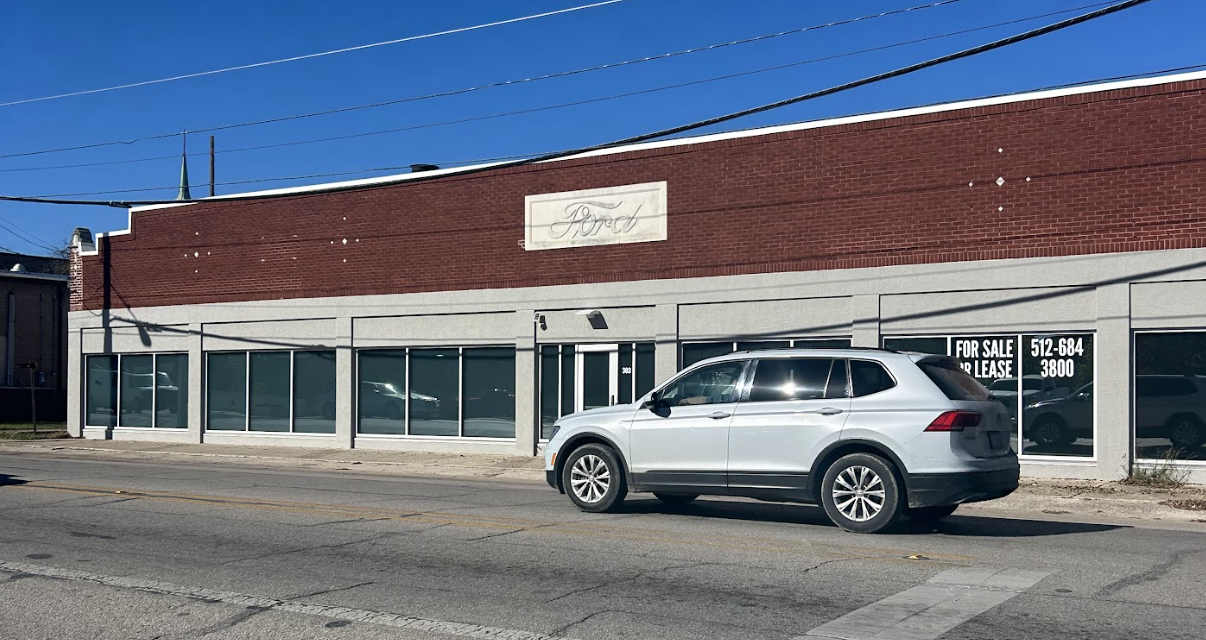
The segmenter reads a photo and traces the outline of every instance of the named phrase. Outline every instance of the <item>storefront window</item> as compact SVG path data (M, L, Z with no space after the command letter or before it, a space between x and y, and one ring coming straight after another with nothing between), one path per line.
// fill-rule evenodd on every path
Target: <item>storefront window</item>
M156 409L155 426L163 428L183 428L187 427L188 411L188 356L184 354L164 354L155 356L155 375L156 379L155 402Z
M153 355L127 355L120 357L119 367L120 373L120 403L121 407L119 425L133 427L151 427L153 423L154 379Z
M1136 458L1148 459L1206 460L1206 396L1206 331L1184 332L1140 333L1135 336L1134 419Z
M301 433L335 433L336 403L336 356L334 351L299 351L294 354L293 397L293 431Z
M901 352L912 352L942 355L948 355L948 338L917 337L919 338L885 338L882 343L885 349Z
M847 348L851 346L851 340L847 338L801 338L786 340L736 341L712 342L694 342L682 343L680 350L681 358L681 365L680 370L691 366L705 359L725 355L739 351L792 348Z
M410 354L411 361L410 370L411 387L410 394L410 435L459 436L459 382L460 372L459 351L455 349L411 349Z
M310 433L333 434L335 430L336 400L335 351L267 351L260 352L207 353L206 386L207 392L206 429L218 431L245 431L279 433Z
M252 431L286 432L290 430L289 418L290 414L290 368L291 354L287 352L252 352L250 356L250 373L249 420L248 429Z
M187 375L188 359L186 354L123 354L86 356L85 407L84 426L152 428L183 428L187 426Z
M651 342L580 345L541 345L540 350L540 438L546 440L551 437L553 426L558 418L585 409L633 402L653 389L655 378L655 345Z
M207 429L214 430L231 430L242 431L246 429L247 411L247 352L237 352L233 353L208 353L206 375L207 401L206 399Z
M884 347L892 350L951 355L966 372L987 388L990 397L1007 408L1012 426L1012 445L1015 451L1025 455L1091 457L1094 452L1095 401L1093 396L1094 366L1094 335L1086 333L969 336L884 337Z
M1089 457L1093 456L1095 405L1093 393L1094 369L1094 341L1092 335L1074 334L1023 335L1021 400L1023 421L1022 428L1022 454Z
M368 350L359 352L358 432L364 434L405 434L407 371L406 350Z
M511 348L467 348L463 350L464 383L463 436L470 437L515 438L516 383L515 350Z
M89 426L113 427L117 425L118 357L109 355L86 356L87 378L85 424Z

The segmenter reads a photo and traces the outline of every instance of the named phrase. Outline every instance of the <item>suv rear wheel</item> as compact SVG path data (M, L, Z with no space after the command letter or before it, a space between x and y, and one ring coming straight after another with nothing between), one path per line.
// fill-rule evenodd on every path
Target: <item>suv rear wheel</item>
M1201 421L1196 416L1188 415L1178 415L1169 421L1168 432L1168 437L1175 447L1189 451L1197 450L1206 440L1206 432Z
M562 485L573 504L583 511L592 512L604 512L611 511L622 502L627 493L627 488L622 469L615 453L608 447L597 444L586 444L574 450L564 464L562 471Z
M828 517L838 526L849 531L861 533L875 533L891 525L899 516L902 508L900 486L890 462L874 455L865 453L854 453L842 457L826 470L821 487L821 503Z

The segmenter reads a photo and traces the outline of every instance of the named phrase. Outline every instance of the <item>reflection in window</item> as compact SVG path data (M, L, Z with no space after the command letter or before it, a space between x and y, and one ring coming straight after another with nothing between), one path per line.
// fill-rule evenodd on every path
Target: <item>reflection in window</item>
M120 400L121 408L119 422L120 426L139 427L152 427L154 386L153 355L127 355L120 358Z
M287 352L252 352L249 356L250 360L249 431L289 432L290 392L290 366L291 354Z
M1134 421L1136 457L1146 459L1202 460L1206 458L1206 379L1206 332L1139 333L1135 337Z
M405 434L406 400L406 350L368 350L359 352L358 432L364 434Z
M101 355L99 356L87 356L86 399L86 408L85 425L112 427L117 425L117 404L118 356Z
M894 387L896 383L882 365L876 362L857 360L850 360L850 368L851 388L853 397L862 397L883 391Z
M335 433L336 401L336 364L334 351L299 351L294 354L293 431L300 433Z
M410 425L409 434L416 435L459 436L459 353L457 349L414 349L410 351L411 362Z
M670 407L679 406L718 404L735 402L736 387L746 362L741 360L708 365L690 373L672 383L662 391L661 397Z
M749 402L766 402L821 399L825 398L831 372L834 368L834 360L806 358L785 359L781 358L771 359L758 360L749 396ZM838 361L841 365L843 382L842 395L844 397L844 362Z
M246 429L247 355L244 351L233 353L208 353L206 373L207 398L206 402L207 430L236 430L241 431Z
M188 411L188 356L184 354L156 355L155 426L163 428L183 428L187 427Z
M464 424L464 437L515 438L515 433L516 383L515 352L514 348L467 348L463 350Z
M1020 399L1022 409L1021 450L1022 454L1092 457L1094 444L1093 435L1095 404L1092 391L1094 379L1094 336L1090 334L1023 335L1021 356L1022 368ZM1016 385L1013 392L1015 399L1018 393ZM998 394L991 386L990 393Z

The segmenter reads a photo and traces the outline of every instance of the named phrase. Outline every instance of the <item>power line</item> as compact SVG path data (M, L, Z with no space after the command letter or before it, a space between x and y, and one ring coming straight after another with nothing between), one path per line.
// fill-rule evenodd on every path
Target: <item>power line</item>
M596 145L488 166L476 167L455 173L407 178L405 182L414 183L468 176L486 171L492 171L554 160L570 156L648 141L714 125L834 94L902 76L957 60L971 57L1065 29L1150 2L1152 0L1126 0L1091 12L981 45L853 81L778 101L687 124ZM68 204L94 206L128 207L146 205L214 202L205 200L86 201L16 196L0 196L0 200L49 204ZM302 195L310 196L361 190L383 186L390 183L378 183L370 185L349 185L312 190ZM229 202L255 201L288 197L296 194L259 194L255 195L229 196L220 199Z
M940 102L932 102L924 106L936 106L968 101L983 100L1060 89L1110 82L1116 82L1138 78L1159 76L1206 69L1206 63L1183 66L1175 66L1157 70L1145 71L1119 76L1104 76L1078 81L1017 90L1013 92L983 95ZM375 168L328 172L328 174L315 174L258 178L215 183L218 187L267 182L283 182L315 178L349 176L385 171L401 171L410 169L409 165L379 166ZM544 151L532 153L517 153L489 158L477 158L466 160L433 160L432 164L446 167L499 162L555 152ZM64 193L37 195L36 198L62 198L79 195L103 195L113 193L131 193L180 188L180 184L166 184L161 187L143 187L131 189L120 189L97 192ZM727 129L719 133L730 133L743 129ZM178 155L166 155L165 159L179 159ZM251 147L244 149L229 149L229 151L250 151ZM207 155L204 153L195 153L190 155Z
M29 244L35 246L40 247L49 251L57 250L43 242L40 242L35 236L29 235L17 229L10 226L3 220L7 219L0 216L0 227L5 229L19 239L24 241Z
M0 107L4 107L84 95L94 94L188 79L317 58L407 42L478 30L573 12L620 3L629 0L606 0L590 4L460 28L326 51L279 59L175 76L108 87L0 103Z
M328 142L432 128L534 113L648 94L785 69L937 40L1074 12L1088 8L1104 6L1111 3L1103 2L966 29L864 49L752 70L636 91L571 102L447 121L335 136L220 150L219 154L244 152ZM176 160L180 155L166 155L149 158L35 168L44 169L72 168L162 160ZM92 195L155 190L159 187L114 191L65 194L60 195ZM21 171L26 169L0 169L0 172ZM208 154L198 153L191 156L198 157ZM179 133L165 134L175 137Z
M487 89L521 84L576 75L637 64L761 41L778 37L839 26L957 3L965 0L944 0L937 2L785 31L646 57L533 77L503 81L477 86L365 104L191 130L189 133L201 134L351 112L436 98L454 96ZM129 145L141 142L175 137L182 134L178 131L144 136L135 138L44 150L0 155L0 159L64 152L108 146ZM1110 2L1100 2L1070 9L1058 13L1065 13L1105 5Z

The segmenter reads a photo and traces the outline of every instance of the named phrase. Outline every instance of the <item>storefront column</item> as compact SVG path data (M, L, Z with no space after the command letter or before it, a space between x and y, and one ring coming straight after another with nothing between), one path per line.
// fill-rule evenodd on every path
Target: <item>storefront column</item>
M1096 449L1098 460L1098 479L1116 479L1128 473L1132 462L1132 362L1129 283L1103 285L1097 289L1097 374L1095 378L1095 390L1097 425Z
M678 370L678 333L679 321L677 304L658 304L655 311L655 385L660 384L674 375Z
M516 446L518 455L536 455L538 437L537 426L537 395L538 391L536 357L536 310L524 309L516 312L515 394Z
M335 318L336 374L336 423L335 428L337 445L341 448L353 448L355 444L355 427L354 402L356 390L356 377L353 347L353 318Z
M67 430L69 435L73 437L82 437L82 423L84 392L87 382L87 373L82 365L82 331L78 329L71 329L68 333L66 344L68 353L67 376Z
M188 383L187 416L186 422L189 442L202 443L204 439L204 378L203 373L205 367L203 345L204 325L198 323L188 325Z
M880 327L880 298L878 294L858 295L852 297L852 337L851 346L858 347L880 348L881 344Z

